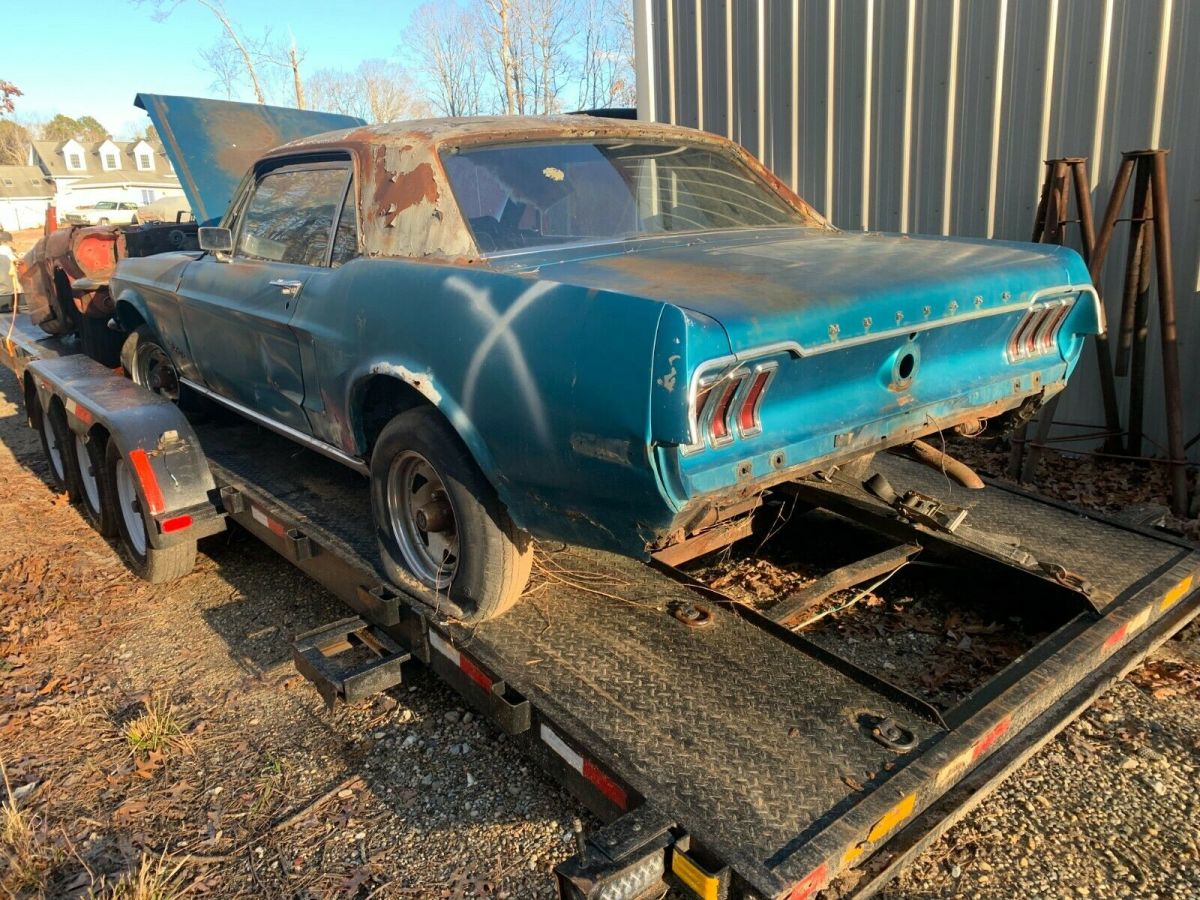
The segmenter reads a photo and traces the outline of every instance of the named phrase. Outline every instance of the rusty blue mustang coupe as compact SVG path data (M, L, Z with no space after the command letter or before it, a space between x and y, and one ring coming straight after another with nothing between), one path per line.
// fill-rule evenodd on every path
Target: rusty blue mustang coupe
M1058 246L839 232L740 147L718 136L672 126L567 116L430 120L351 128L284 143L254 160L246 177L193 199L193 208L216 210L196 252L124 260L113 282L118 321L129 333L121 359L131 377L171 397L205 396L370 476L371 509L385 570L398 583L436 591L461 618L479 620L501 613L520 595L531 569L532 538L555 539L645 556L743 516L771 487L942 431L978 432L988 420L1026 413L1064 386L1085 342L1102 324L1100 307L1080 257ZM197 171L221 163L220 135L208 132L203 164L177 148L176 166L199 194Z

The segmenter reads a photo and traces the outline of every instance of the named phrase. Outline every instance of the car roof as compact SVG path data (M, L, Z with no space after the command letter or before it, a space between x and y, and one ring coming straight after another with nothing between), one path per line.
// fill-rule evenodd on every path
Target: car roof
M360 234L364 252L370 255L441 258L461 262L476 262L480 253L454 199L438 154L443 148L487 144L564 140L619 139L666 141L706 145L735 157L775 188L813 224L826 224L822 217L749 153L726 137L676 125L582 115L494 116L425 119L353 127L297 139L265 153L258 165L275 166L298 154L349 153L356 167Z

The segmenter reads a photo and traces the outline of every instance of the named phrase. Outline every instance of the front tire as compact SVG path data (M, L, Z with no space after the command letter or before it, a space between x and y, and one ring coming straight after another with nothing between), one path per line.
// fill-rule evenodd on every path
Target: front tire
M385 572L397 585L414 578L439 596L439 606L455 617L471 623L495 618L514 606L526 586L532 566L532 543L529 535L517 528L465 446L436 410L426 407L399 414L383 429L371 455L371 501L373 518Z
M143 580L156 584L172 581L190 573L194 567L197 550L196 540L185 540L164 548L155 548L149 540L145 518L142 511L142 498L132 466L127 462L113 440L107 443L105 472L108 483L109 496L115 501L117 532L122 555L130 569Z

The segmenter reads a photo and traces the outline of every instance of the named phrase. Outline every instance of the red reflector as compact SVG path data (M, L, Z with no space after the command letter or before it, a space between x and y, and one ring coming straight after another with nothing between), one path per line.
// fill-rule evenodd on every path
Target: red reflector
M627 796L625 791L594 764L589 760L585 759L583 763L583 775L610 800L623 810L627 808Z
M788 900L810 900L825 883L827 876L827 865L822 863L793 888Z
M460 654L459 665L460 670L486 691L490 691L492 687L492 681L485 673L476 666L464 655Z
M973 749L972 757L977 760L982 754L986 753L1007 730L1011 722L1011 717L1007 717L995 726L981 739L977 743Z
M1105 650L1109 650L1120 642L1125 638L1128 628L1128 622L1118 627L1106 640L1103 646Z
M171 533L187 529L191 526L193 521L191 516L185 514L161 521L161 529L163 533Z
M128 459L134 470L141 485L149 514L156 515L164 511L165 505L163 496L152 467L145 451L139 448L132 451L128 454Z
M759 428L759 407L768 382L772 373L770 369L759 372L755 377L738 413L738 425L742 432L756 432Z
M741 383L741 379L730 379L725 387L721 388L722 392L717 401L710 419L709 432L714 444L727 440L730 436L728 416L733 397Z

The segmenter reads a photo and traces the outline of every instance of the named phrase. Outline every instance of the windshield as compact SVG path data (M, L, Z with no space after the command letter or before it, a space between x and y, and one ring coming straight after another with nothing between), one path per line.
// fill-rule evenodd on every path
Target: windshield
M614 142L568 142L480 148L445 153L443 163L463 215L481 252L487 253L626 238L672 232L703 231L784 225L808 224L802 215L737 160L704 146Z

